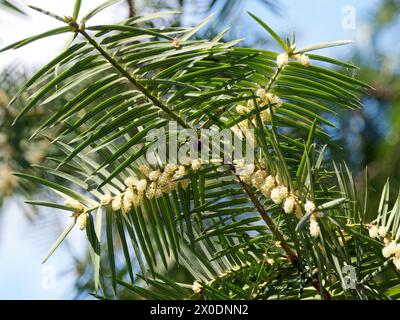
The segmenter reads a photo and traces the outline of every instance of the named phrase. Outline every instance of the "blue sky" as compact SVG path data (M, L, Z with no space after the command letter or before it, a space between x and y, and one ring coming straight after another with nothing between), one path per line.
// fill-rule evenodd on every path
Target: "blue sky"
M69 250L64 250L68 247L64 243L49 261L43 266L40 261L45 257L49 249L58 236L64 226L69 222L66 214L52 211L46 212L41 212L42 216L47 215L47 219L37 219L35 223L28 221L26 214L21 208L19 203L10 198L5 204L0 219L0 299L53 299L70 297L74 279L73 273L68 272L74 264L71 252L79 256L83 251L85 243L82 233L72 232L68 242ZM56 214L64 214L65 218L59 219Z
M72 262L70 253L62 248L49 260L49 266L56 270L56 286L46 286L46 277L51 269L43 269L40 262L57 236L53 231L49 236L41 234L42 241L35 241L35 236L42 231L31 232L31 228L38 228L38 226L27 223L20 208L12 200L7 202L0 220L0 299L42 299L69 298L74 277L70 276L62 277L62 273ZM247 1L245 9L255 13L281 34L287 35L296 30L298 47L316 43L347 39L354 40L356 46L368 48L369 40L368 14L378 4L380 0L337 0L333 1L311 0L280 0L281 15L277 16L269 12L254 1ZM0 12L0 45L15 41L28 36L59 26L57 22L34 12L30 11L30 18L22 18ZM11 52L0 55L0 68L10 64L32 70L37 68L61 49L65 40L61 37L58 41L49 40L41 41L19 51ZM34 4L60 14L72 11L74 0L36 0ZM342 27L342 21L344 17L343 10L344 6L353 6L356 14L356 29L346 29ZM116 7L99 15L96 22L107 23L123 17L121 7ZM347 48L338 48L328 49L320 52L342 58L349 58L352 50L351 46ZM240 37L245 37L258 25L248 17L244 17L243 26L239 26ZM79 254L84 244L82 240L82 234L74 232L71 239L72 247ZM103 1L90 0L90 7ZM87 10L89 1L83 1L83 9ZM51 222L49 227L40 230L46 232L52 228ZM19 1L26 3L33 3L33 1ZM48 212L49 215L58 213Z

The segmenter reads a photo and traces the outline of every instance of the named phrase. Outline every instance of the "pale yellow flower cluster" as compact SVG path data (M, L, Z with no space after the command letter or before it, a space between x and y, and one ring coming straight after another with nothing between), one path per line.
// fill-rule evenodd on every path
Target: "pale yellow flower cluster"
M234 162L236 173L241 181L256 188L266 197L271 199L275 204L282 205L284 212L288 214L294 213L299 220L303 217L303 208L300 199L293 193L289 192L287 186L283 185L276 176L270 175L263 169L256 169L255 164L248 164L243 160L236 160ZM314 238L320 235L320 228L317 219L318 215L315 204L311 201L308 200L304 205L304 211L307 213L313 213L310 217L310 233Z
M310 58L305 54L299 54L301 53L289 55L289 54L285 52L280 54L279 54L276 61L278 68L282 68L288 64L290 58L294 59L295 60L301 64L306 67L309 67L310 65Z
M125 179L124 184L125 182L126 187L125 191L120 194L113 196L109 194L104 195L101 200L102 205L106 206L111 204L113 211L121 210L125 212L129 212L134 207L140 206L145 196L148 199L158 198L165 194L169 194L180 186L185 189L189 186L189 179L181 179L188 174L189 170L188 166L173 164L167 164L162 171L158 169L156 170L152 170L146 166L142 166L139 168L143 178L139 178L136 176L131 176ZM202 165L200 160L195 159L191 163L191 167L193 171L201 169Z
M306 213L313 213L310 217L310 228L309 226L310 235L313 237L318 237L320 234L320 229L317 218L318 216L318 212L316 212L316 207L313 201L307 200L304 206L304 209Z
M386 227L384 226L373 225L369 225L368 227L369 231L369 236L374 239L379 238L383 239L385 247L382 250L382 254L385 258L390 259L392 259L393 263L398 271L399 269L400 271L400 243L398 243L394 240L390 240L392 239L387 235L388 231Z
M78 201L74 199L70 198L69 197L66 201L65 199L64 206L65 206L74 210L74 213L79 213L79 214L83 212L84 210L84 206Z
M180 48L181 46L180 42L180 38L178 37L174 37L173 42L173 46L176 48Z
M147 199L159 198L164 194L168 194L177 189L179 185L185 189L189 186L189 179L181 179L188 174L189 170L188 166L173 164L167 164L162 172L160 169L152 170L146 166L139 167L142 178L135 176L131 176L125 179L124 183L126 187L125 191L117 195L105 194L100 200L100 206L106 206L110 205L113 211L121 210L128 213L134 207L140 206L145 196ZM82 230L86 228L88 217L83 205L75 199L69 198L64 203L65 206L73 209L74 213L72 215L76 220L78 227ZM193 171L199 170L202 166L202 162L198 159L192 161L190 165Z
M313 237L318 237L320 234L320 228L317 219L316 215L312 214L310 217L310 228L309 226L310 235Z
M203 285L199 282L198 281L194 281L193 286L192 284L192 289L195 294L199 294L202 293L203 289Z
M265 88L259 88L256 93L257 96L256 101L259 108L267 107L270 103L272 110L275 111L282 106L282 100L277 96L266 92ZM247 101L247 106L240 105L236 106L236 112L241 115L249 114L251 112L255 109L254 101L255 100L251 99ZM251 119L246 119L240 122L238 126L244 133L250 128L252 123L256 127L256 117L252 115ZM265 124L269 123L271 120L271 115L269 107L268 109L262 110L260 114L261 121Z
M70 198L68 198L64 203L65 206L74 210L73 214L72 215L76 220L77 225L80 230L84 230L86 228L88 217L86 213L84 211L84 206L78 201L74 199Z
M385 238L387 234L387 229L385 226L371 225L369 227L369 236L372 238L378 238L378 236L382 238Z
M277 204L282 204L284 209L286 213L291 213L295 211L300 217L301 210L299 202L296 196L288 191L287 187L279 183L279 179L273 175L269 175L266 170L262 169L256 169L255 164L246 164L244 160L237 160L239 161L234 161L236 173L243 182L256 188L266 197L271 198L272 201ZM298 208L296 211L296 206Z
M84 230L85 229L87 225L88 217L86 213L81 213L76 219L76 223L78 227L80 230Z

